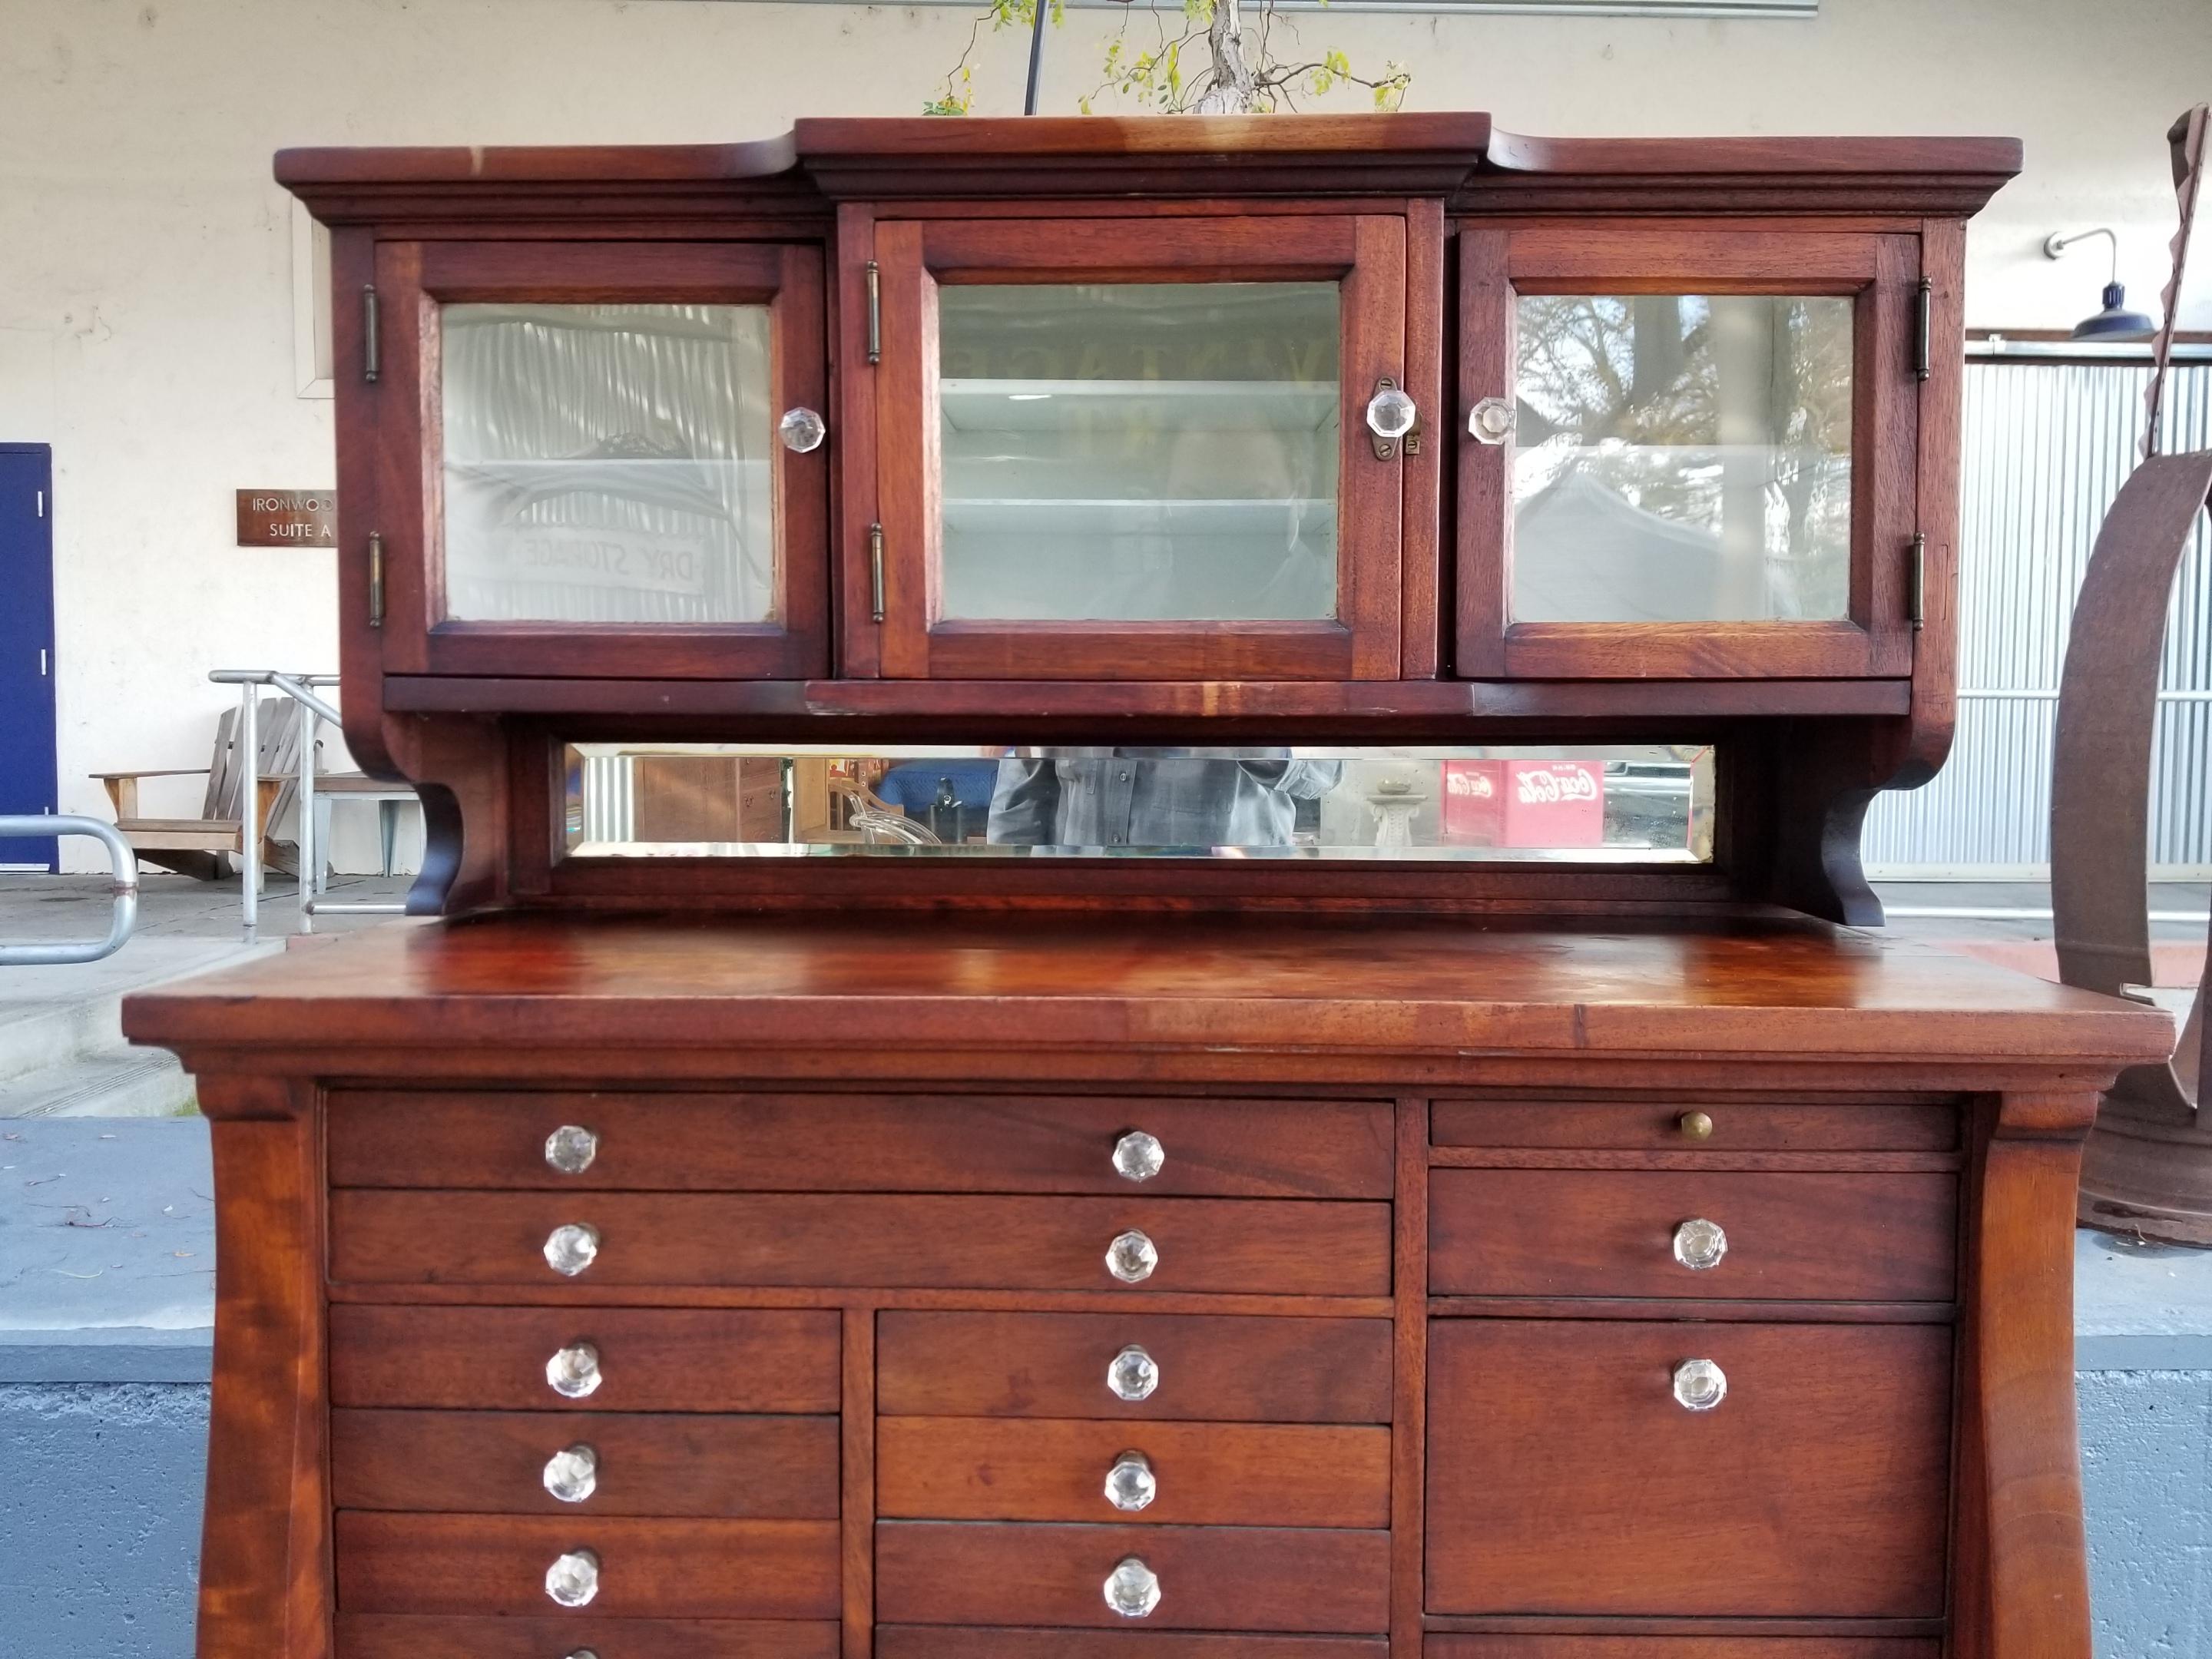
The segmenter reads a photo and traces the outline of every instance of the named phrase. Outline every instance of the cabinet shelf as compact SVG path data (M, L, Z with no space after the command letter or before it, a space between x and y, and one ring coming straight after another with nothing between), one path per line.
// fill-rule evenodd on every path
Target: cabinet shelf
M1312 433L1327 429L1337 418L1340 390L1337 385L1273 380L1025 380L947 377L939 383L939 399L947 427L957 432L1029 433L1062 430L1068 423L1070 404L1125 422L1150 424L1176 432L1217 431Z
M1307 524L1333 524L1336 502L1327 497L1196 498L1193 499L953 497L943 501L943 520L945 530L996 535L1016 534L1026 529L1057 534L1120 533L1159 531L1176 536L1251 538L1255 532L1282 526L1291 508L1297 510Z

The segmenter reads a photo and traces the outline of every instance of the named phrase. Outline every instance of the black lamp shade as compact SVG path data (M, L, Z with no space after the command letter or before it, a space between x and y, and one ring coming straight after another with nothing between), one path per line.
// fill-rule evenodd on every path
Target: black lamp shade
M2078 341L2121 341L2149 338L2156 333L2156 326L2148 316L2125 309L2125 293L2123 284L2114 281L2104 287L2101 311L2075 325L2069 337Z

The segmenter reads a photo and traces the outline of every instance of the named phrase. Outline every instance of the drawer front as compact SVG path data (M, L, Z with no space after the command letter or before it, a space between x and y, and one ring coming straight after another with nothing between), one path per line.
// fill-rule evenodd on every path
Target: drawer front
M878 1324L878 1409L898 1415L1325 1423L1385 1423L1391 1416L1392 1327L1389 1320L1160 1315L884 1312ZM1143 1394L1130 1399L1127 1379L1118 1392L1112 1374L1117 1357L1131 1347L1141 1350Z
M1435 1293L1477 1296L1613 1297L1948 1301L1954 1295L1957 1183L1951 1174L1779 1174L1741 1172L1438 1170L1431 1173L1431 1287ZM1699 1269L1684 1263L1707 1257L1711 1237L1677 1231L1694 1219L1718 1224L1723 1248L1717 1263Z
M1942 1644L1935 1639L1848 1637L1808 1638L1623 1636L1431 1635L1424 1643L1425 1659L1940 1659Z
M355 1091L332 1095L328 1106L328 1168L333 1186L712 1190L1121 1193L1247 1197L1389 1198L1393 1181L1391 1108L1378 1103L1018 1096ZM1161 1163L1140 1184L1116 1171L1116 1144L1134 1132L1158 1142ZM570 1175L548 1162L548 1137L568 1125L593 1136L589 1164Z
M1385 1532L1243 1528L1032 1525L884 1521L876 1527L877 1615L883 1622L1126 1628L1131 1622L1106 1602L1105 1584L1126 1560L1138 1559L1158 1579L1158 1603L1143 1620L1146 1628L1367 1633L1388 1629L1389 1534Z
M1431 1613L1651 1616L1938 1616L1943 1612L1953 1335L1944 1326L1686 1324L1466 1319L1432 1322L1430 1346L1427 1593ZM1697 1358L1719 1366L1726 1392L1711 1409L1690 1410L1677 1401L1677 1366ZM1592 1540L1602 1540L1601 1566L1593 1570Z
M410 1614L341 1614L337 1620L337 1659L557 1659L580 1650L601 1654L607 1659L840 1659L841 1627L830 1622L649 1620L599 1617L587 1608L563 1617L477 1617Z
M547 1594L547 1571L567 1553L587 1549L598 1558L597 1588L587 1606L592 1616L623 1618L802 1620L836 1619L839 1613L839 1528L835 1522L696 1520L422 1515L342 1511L337 1516L334 1553L338 1606L347 1613L404 1612L489 1615L556 1614L561 1610Z
M1381 1637L1256 1636L1136 1631L1109 1632L883 1625L875 1632L875 1659L1388 1659L1388 1643Z
M923 1195L554 1194L346 1190L331 1198L331 1273L340 1283L649 1285L954 1287L1052 1291L1105 1290L1387 1295L1390 1282L1389 1205L1252 1200L960 1197ZM572 1279L549 1267L544 1251L552 1233L572 1224L596 1230L597 1256ZM1108 1270L1109 1246L1132 1231L1150 1240L1158 1262L1140 1281L1125 1284Z
M835 1417L726 1416L695 1413L593 1413L582 1417L538 1413L341 1409L331 1413L333 1502L340 1509L468 1513L641 1516L776 1519L835 1519L839 1512L839 1422Z
M1808 1101L1761 1103L1670 1100L1637 1103L1438 1101L1431 1108L1431 1141L1439 1146L1519 1149L1741 1152L1948 1152L1959 1146L1959 1114L1948 1105Z
M343 1407L589 1412L696 1412L726 1413L827 1413L841 1409L840 1319L835 1312L528 1308L411 1308L340 1304L330 1308L330 1374L333 1405ZM572 1393L562 1393L549 1382L549 1364L560 1372Z
M1389 1524L1389 1431L1385 1427L988 1419L884 1417L877 1425L877 1510L885 1518L1214 1524L1250 1526L1383 1528ZM1109 1473L1133 1456L1136 1462L1123 1469L1125 1503L1151 1493L1133 1512L1119 1508L1108 1496Z

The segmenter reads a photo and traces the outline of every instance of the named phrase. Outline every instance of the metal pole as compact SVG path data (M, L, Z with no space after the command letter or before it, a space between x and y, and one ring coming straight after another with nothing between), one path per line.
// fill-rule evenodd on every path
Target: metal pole
M250 679L241 684L242 701L238 734L238 761L241 779L240 800L243 939L248 945L258 942L258 903L260 873L260 840L258 821L258 687Z
M1035 115L1037 111L1042 43L1049 11L1050 0L1034 0L1036 7L1024 100L1024 115Z
M300 760L297 801L299 864L298 892L299 932L305 935L313 933L316 874L319 867L314 811L315 753L321 714L318 702L304 698L300 700L303 737Z

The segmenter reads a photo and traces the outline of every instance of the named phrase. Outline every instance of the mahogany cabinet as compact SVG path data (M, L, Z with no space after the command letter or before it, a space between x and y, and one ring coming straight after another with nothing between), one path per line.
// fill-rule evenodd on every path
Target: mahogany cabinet
M1868 801L1931 776L1949 742L1963 225L2019 160L1996 139L1535 140L1436 116L803 123L784 139L685 149L286 152L277 172L332 231L345 732L356 758L420 791L430 835L410 921L131 998L125 1028L185 1056L212 1122L222 1260L199 1653L227 1659L2087 1659L2068 1291L2075 1165L2101 1088L2171 1045L2162 1015L1883 939L1856 848Z

